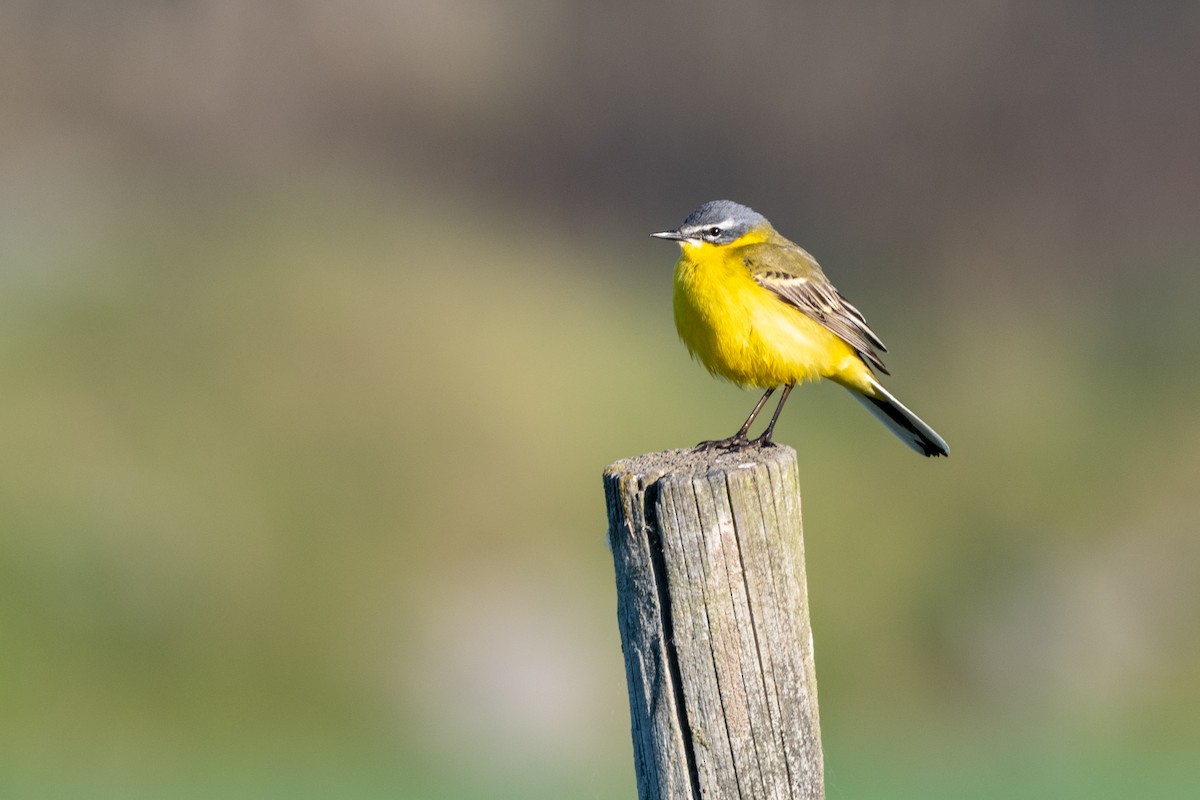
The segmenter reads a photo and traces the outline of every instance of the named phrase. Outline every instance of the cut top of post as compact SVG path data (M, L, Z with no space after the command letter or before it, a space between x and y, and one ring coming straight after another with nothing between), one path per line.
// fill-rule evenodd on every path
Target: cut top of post
M795 469L796 451L788 446L775 445L768 447L753 447L735 451L701 452L690 449L678 449L645 454L616 461L605 469L606 477L617 477L621 475L633 475L639 477L645 485L651 483L668 474L674 474L680 477L693 478L703 476L713 472L725 473L736 470L752 470L765 465Z

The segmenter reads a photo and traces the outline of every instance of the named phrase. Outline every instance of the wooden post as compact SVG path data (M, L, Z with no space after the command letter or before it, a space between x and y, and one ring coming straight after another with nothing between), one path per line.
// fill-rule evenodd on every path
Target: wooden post
M713 800L759 798L822 800L824 791L814 664L807 598L796 453L785 445L716 455L673 450L615 462L604 471L610 541L616 572L619 623L628 681L637 784L640 800Z

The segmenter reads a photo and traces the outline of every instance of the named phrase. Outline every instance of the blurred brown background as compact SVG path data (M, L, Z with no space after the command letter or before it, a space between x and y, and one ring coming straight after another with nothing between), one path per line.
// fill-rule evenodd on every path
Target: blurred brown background
M0 10L0 797L19 798L630 798L632 758L599 471L613 459L730 433L755 400L690 363L669 319L673 248L647 238L706 200L725 196L750 204L811 250L891 347L889 386L951 442L950 460L922 462L833 386L808 387L794 398L776 436L799 449L830 798L1192 798L1200 786L1200 494L1200 319L1200 4L832 3L703 4L176 0L9 0Z

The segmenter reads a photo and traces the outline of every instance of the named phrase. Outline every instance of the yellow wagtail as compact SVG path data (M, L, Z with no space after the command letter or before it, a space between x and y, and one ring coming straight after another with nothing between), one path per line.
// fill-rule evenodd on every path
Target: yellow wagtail
M783 406L796 383L825 377L845 387L877 418L910 447L927 457L949 454L944 439L883 388L874 372L888 373L878 354L887 350L860 313L834 288L810 253L776 232L765 216L727 199L702 203L677 229L653 233L654 237L677 241L682 251L674 273L674 312L677 331L691 354L711 372L741 386L767 390L739 430L728 439L702 442L697 449L736 449L754 444L768 445ZM764 433L749 441L748 431L769 398L782 385L783 394Z

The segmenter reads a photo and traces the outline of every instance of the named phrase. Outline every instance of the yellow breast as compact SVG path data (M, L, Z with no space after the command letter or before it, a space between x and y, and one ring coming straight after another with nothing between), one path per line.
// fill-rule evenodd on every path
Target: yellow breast
M716 246L708 243L698 245L686 244L676 265L674 284L674 314L678 333L692 355L711 372L740 385L763 388L826 377L857 383L858 372L867 370L851 347L838 337L755 282L738 254L738 245Z

